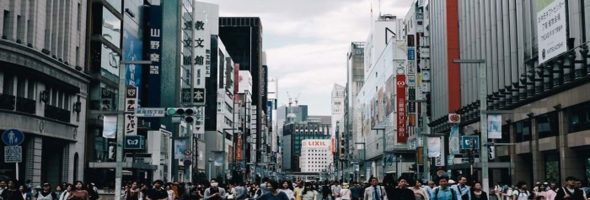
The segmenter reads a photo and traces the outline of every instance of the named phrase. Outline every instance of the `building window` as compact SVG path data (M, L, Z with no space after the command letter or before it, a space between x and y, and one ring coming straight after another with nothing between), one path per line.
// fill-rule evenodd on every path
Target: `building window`
M3 21L3 36L8 37L10 37L10 11L6 10L4 10Z
M526 119L515 123L515 137L516 142L518 142L529 141L531 138L531 121L530 119Z
M545 168L545 176L546 180L553 181L553 182L561 180L560 179L560 174L559 155L557 151L553 151L549 152L543 153Z
M3 88L2 93L5 94L9 95L13 95L14 83L14 76L5 72L3 78Z
M581 104L568 108L566 112L568 123L568 133L578 132L581 131L590 129L590 102L586 102L586 103Z
M81 29L81 5L79 2L77 5L77 31L80 31Z
M33 99L34 101L35 97L35 91L36 87L35 89L36 84L34 80L29 79L28 81L27 88L27 98L29 99Z
M24 98L25 96L26 84L26 80L24 78L20 77L19 76L17 83L17 97L21 97Z
M552 112L542 115L541 115L535 118L536 125L536 129L539 136L539 138L544 138L548 137L557 136L559 133L558 125L557 112Z
M105 39L118 48L120 48L121 26L121 20L107 9L103 7L102 30L102 35Z

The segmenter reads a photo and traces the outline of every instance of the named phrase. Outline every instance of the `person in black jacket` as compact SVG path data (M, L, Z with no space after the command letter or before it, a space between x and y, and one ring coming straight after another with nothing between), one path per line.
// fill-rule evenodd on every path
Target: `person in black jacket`
M484 191L482 191L482 185L480 182L476 182L473 186L470 191L471 195L470 194L471 200L488 200L488 196L486 192ZM461 197L464 199L467 199L468 197L469 196L465 195Z
M388 200L415 200L415 196L413 191L412 190L407 188L408 184L408 182L406 178L402 177L400 177L398 183L396 187L387 187L386 190Z
M566 180L566 184L564 187L558 188L558 189L555 200L584 200L583 191L578 188L575 187L575 183L576 179L573 177L567 177Z

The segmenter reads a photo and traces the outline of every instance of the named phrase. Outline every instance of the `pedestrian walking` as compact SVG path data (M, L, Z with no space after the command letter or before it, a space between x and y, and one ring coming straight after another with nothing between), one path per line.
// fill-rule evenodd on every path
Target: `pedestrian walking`
M303 183L301 180L297 180L296 182L296 186L294 190L295 200L301 200L302 194L304 188Z
M28 192L25 185L21 185L20 184L19 189L18 189L22 196L24 200L32 200L32 198L30 192Z
M3 190L2 195L3 200L24 200L23 197L18 190L17 183L15 180L10 180L7 182L7 186L6 189Z
M204 195L204 200L222 200L226 198L226 192L224 188L220 187L219 186L219 182L218 184L217 179L213 178L210 182L210 187L205 190Z
M517 185L517 189L514 190L511 195L512 196L512 200L528 200L529 196L531 196L531 194L528 190L526 183L521 181Z
M153 188L148 190L144 193L145 197L145 200L166 200L168 199L168 195L167 191L163 188L164 182L160 180L156 180L153 184Z
M289 181L282 181L282 182L281 186L280 191L285 193L289 199L290 200L295 200L295 197L292 185Z
M536 197L541 196L543 196L545 200L554 200L556 195L555 191L551 190L547 190L547 185L543 184L539 186L538 191L534 193Z
M122 197L126 200L139 200L139 195L141 190L138 187L138 185L136 181L133 181L131 185L127 187L124 193L124 197Z
M414 196L416 200L429 200L429 195L427 191L422 187L422 183L418 180L416 180L414 186L410 189L414 192Z
M337 181L334 181L332 186L331 187L331 192L332 200L340 200L340 190L342 189L340 185L338 184L341 184Z
M73 188L73 185L69 184L65 183L67 184L62 184L66 186L64 186L65 191L63 191L59 197L59 200L67 200L69 197Z
M88 192L84 186L84 183L81 181L76 181L68 197L68 199L70 199L76 197L78 197L87 200L89 199L89 196Z
M562 187L558 189L555 200L586 200L584 197L583 191L578 188L576 188L576 184L575 183L576 179L573 177L567 177L565 186Z
M268 180L266 183L267 188L268 192L262 195L259 199L260 200L289 200L289 198L285 193L280 191L278 182L273 180Z
M51 185L48 183L44 183L42 187L42 191L34 195L34 198L37 200L53 200L58 198L58 196L54 193L53 193L51 189Z
M370 179L370 183L371 185L365 189L363 200L386 200L388 199L387 196L385 189L383 186L380 186L377 178L375 177L371 177Z
M448 178L443 176L439 178L439 187L434 189L433 191L431 200L459 200L458 197L456 190L450 188L449 185Z
M470 200L488 200L488 196L486 192L484 191L482 191L482 184L479 182L475 182L472 189L471 189L469 197L472 199Z
M361 196L362 198L362 192L364 191L364 187L363 189L360 184L356 183L355 184L354 182L353 187L350 188L352 196L352 199L355 200L360 200Z
M467 179L465 176L460 176L458 180L458 181L457 185L454 185L450 187L455 190L458 196L457 195L457 199L462 200L471 200L470 193L470 188L467 184L468 180Z
M340 198L343 200L351 200L352 196L351 194L351 190L349 188L349 184L347 183L343 183L342 186L342 188L339 193L340 193Z
M391 182L391 186L386 188L387 196L389 200L415 200L415 196L413 191L412 190L407 188L408 185L407 180L405 177L400 177L396 186L392 186L395 184Z
M301 190L302 195L301 196L301 200L318 200L317 197L318 197L318 193L313 185L309 183L306 183L304 186L302 192Z

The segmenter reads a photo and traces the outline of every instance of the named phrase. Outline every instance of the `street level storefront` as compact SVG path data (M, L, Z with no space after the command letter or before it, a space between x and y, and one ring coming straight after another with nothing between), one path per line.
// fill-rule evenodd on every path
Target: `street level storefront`
M82 180L82 171L84 164L85 110L89 78L80 71L69 65L39 51L35 51L24 45L2 40L0 46L0 132L10 129L16 129L24 133L24 140L22 144L22 161L19 165L19 173L17 178L15 164L4 162L4 144L0 144L0 174L23 181L30 180L34 186L46 182L54 185L63 182L71 182L75 180Z

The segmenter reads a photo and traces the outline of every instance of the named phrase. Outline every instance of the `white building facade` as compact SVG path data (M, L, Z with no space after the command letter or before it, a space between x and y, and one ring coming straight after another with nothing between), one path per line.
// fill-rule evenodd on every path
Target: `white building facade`
M302 140L301 147L301 155L299 165L300 163L301 172L313 172L311 173L327 172L333 163L333 159L332 146L331 140L323 140L308 139Z

